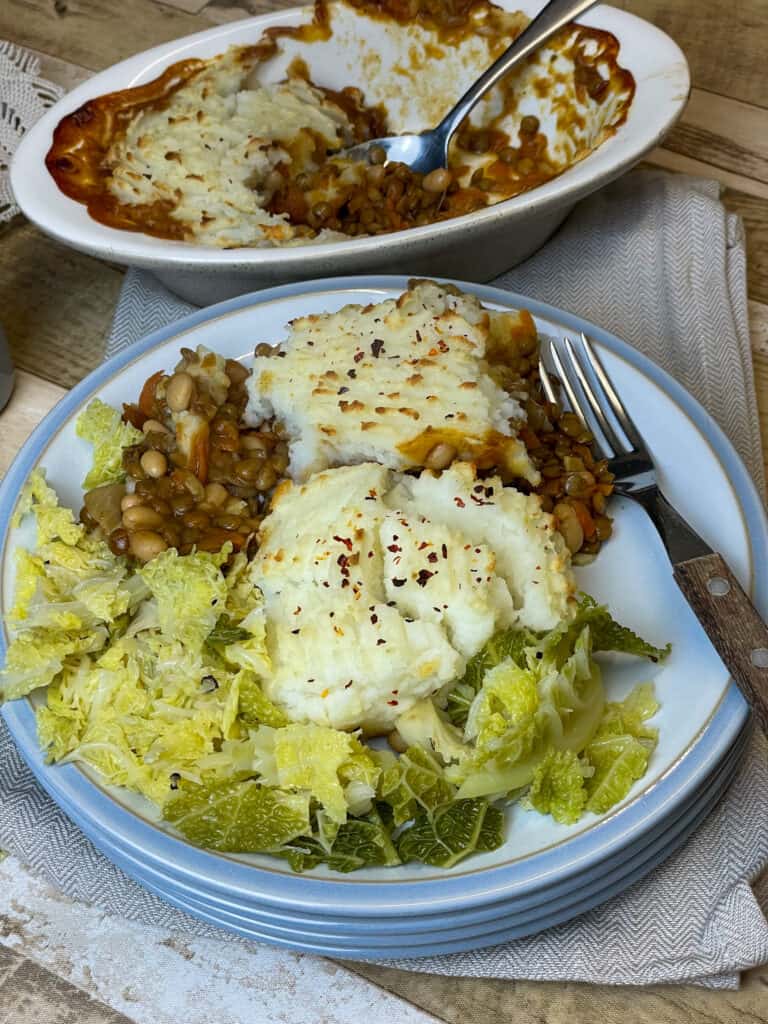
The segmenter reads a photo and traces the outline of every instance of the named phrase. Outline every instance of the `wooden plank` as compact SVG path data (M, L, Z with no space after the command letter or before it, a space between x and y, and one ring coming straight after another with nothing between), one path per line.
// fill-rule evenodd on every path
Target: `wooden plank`
M3 0L0 4L0 38L6 38L91 70L99 70L136 53L166 41L198 31L206 26L205 20L197 16L147 0L21 0Z
M751 300L748 304L750 335L753 355L762 354L768 357L768 305Z
M19 216L0 236L0 308L16 366L70 388L102 361L105 340L109 330L123 275L122 271L50 240Z
M172 7L186 12L192 14L197 14L206 6L207 0L158 0L162 5Z
M727 208L741 216L745 226L747 261L747 290L750 298L761 303L768 303L768 200L726 187L722 195L722 201Z
M129 1018L105 1005L33 961L8 948L0 946L0 1021L4 1024L118 1024L131 1024Z
M666 138L663 146L653 150L646 158L645 162L669 170L701 177L719 180L722 184L733 190L768 201L768 184L715 166L708 161L669 150Z
M768 108L768 91L765 84L765 56L768 43L768 14L765 0L739 0L735 3L726 4L719 0L677 0L671 3L667 0L623 0L617 5L650 21L668 33L684 51L691 67L693 83L699 88L748 103Z
M673 152L707 162L723 170L768 184L768 109L745 103L699 89L693 89L682 119L664 140L664 148Z
M0 436L2 440L0 447L0 480L7 471L18 450L31 432L56 403L66 394L66 389L23 371L17 371L14 391L8 404L0 415Z
M549 1024L601 1021L610 1024L629 1021L633 1024L700 1024L704 1022L731 1024L744 1021L759 1024L768 1023L768 968L762 967L747 974L739 991L710 991L695 987L657 986L642 988L586 985L570 983L517 982L442 976L408 972L365 964L344 962L344 966L451 1024L501 1024L505 1022L539 1022Z
M30 47L30 51L39 58L41 75L46 79L61 86L68 92L92 76L93 72L85 67L66 61Z

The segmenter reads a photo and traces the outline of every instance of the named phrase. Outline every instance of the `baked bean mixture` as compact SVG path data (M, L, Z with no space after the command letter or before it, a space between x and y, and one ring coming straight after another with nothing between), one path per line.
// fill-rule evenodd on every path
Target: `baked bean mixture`
M243 424L248 370L238 362L182 348L180 361L171 375L156 373L147 380L136 403L123 406L123 418L144 433L143 440L122 453L128 483L104 485L86 493L80 519L90 530L100 529L113 552L145 562L170 547L185 555L193 550L218 551L228 541L235 550L253 554L258 543L257 533L276 485L285 478L289 462L288 444L280 424L267 420L254 429ZM606 514L606 502L613 489L613 478L604 462L595 461L591 449L592 437L573 413L565 412L545 399L539 378L537 342L513 337L497 340L489 354L490 372L499 385L524 401L528 421L517 429L543 479L535 489L522 480L504 481L540 495L545 510L552 512L577 565L590 561L611 534L611 520ZM453 446L441 442L423 459L426 467L440 471L459 455ZM258 356L274 354L272 346L261 344L255 349Z
M539 119L529 115L520 120L518 146L502 131L464 128L457 137L458 152L492 156L492 163L475 171L466 186L460 185L459 178L464 170L460 157L447 168L436 169L424 175L399 162L385 163L386 152L377 146L372 149L368 166L330 158L314 173L301 172L294 176L290 167L280 164L274 173L281 177L267 205L268 212L286 215L291 224L305 227L309 236L323 229L331 229L351 236L374 235L428 224L469 213L541 183L559 172L546 160L547 138L539 132Z

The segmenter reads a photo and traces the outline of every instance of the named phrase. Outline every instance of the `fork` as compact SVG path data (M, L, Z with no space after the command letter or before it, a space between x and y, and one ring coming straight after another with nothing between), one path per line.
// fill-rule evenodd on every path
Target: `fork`
M709 639L750 706L764 733L768 734L768 628L720 553L714 551L693 529L660 491L654 462L637 427L624 406L600 360L586 336L582 332L578 345L565 336L560 348L550 340L547 344L550 361L571 407L594 437L593 447L598 458L607 460L609 470L614 474L614 492L635 501L645 509L657 529L672 564L674 578ZM541 359L539 369L544 392L549 401L558 402L554 380Z

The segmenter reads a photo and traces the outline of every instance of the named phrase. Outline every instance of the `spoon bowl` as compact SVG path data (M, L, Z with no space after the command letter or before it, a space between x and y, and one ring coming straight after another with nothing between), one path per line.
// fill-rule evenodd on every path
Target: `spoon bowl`
M370 140L343 151L341 155L348 159L377 163L400 162L407 165L415 172L426 174L448 166L448 152L451 139L461 124L484 95L515 66L520 63L575 18L593 6L597 0L550 0L498 59L473 83L434 129L415 134L406 134Z

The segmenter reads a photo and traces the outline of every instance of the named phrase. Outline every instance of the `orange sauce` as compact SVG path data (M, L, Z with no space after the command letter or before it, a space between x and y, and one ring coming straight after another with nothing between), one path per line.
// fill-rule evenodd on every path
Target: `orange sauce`
M138 231L160 238L183 239L190 236L187 228L172 216L176 203L170 199L144 204L124 203L110 191L106 157L111 145L124 133L137 113L146 108L163 109L172 96L210 63L194 58L175 63L152 82L92 99L58 123L45 165L63 193L84 205L93 219L113 228ZM537 131L522 133L516 143L497 124L515 110L516 101L510 95L506 108L487 129L463 128L459 140L462 149L472 149L472 136L487 135L486 150L497 157L483 170L482 180L444 195L432 219L439 220L464 214L530 189L556 176L562 171L547 160L547 138ZM440 42L450 44L475 33L480 22L488 29L496 18L506 33L498 45L507 46L510 38L509 15L485 0L345 0L349 4L369 16L404 24L417 23L433 31ZM625 94L615 122L603 132L610 135L625 121L636 87L631 73L618 65L619 42L610 32L580 26L569 53L575 65L574 82L580 100L587 95L595 102L602 103L609 91L620 90ZM327 0L316 0L312 21L299 26L278 26L267 29L259 43L241 49L240 58L246 65L275 55L279 37L291 37L308 43L329 38L331 32ZM365 107L360 89L349 88L338 91L316 86L349 117L357 142L387 134L386 113L382 106ZM278 197L275 212L287 212L295 223L306 223L306 213L289 181L286 196ZM583 117L571 108L558 116L559 129ZM410 227L409 221L391 215L386 231ZM297 57L290 71L310 80L306 64ZM534 87L545 95L552 85L550 80L538 80ZM582 44L588 39L596 43L594 55L586 55ZM601 78L597 63L610 68L610 81ZM430 43L428 57L443 52ZM460 176L461 163L454 163L451 168ZM319 148L316 157L325 158Z
M484 470L507 465L509 454L519 454L522 450L519 442L514 438L496 431L489 431L481 437L468 435L455 428L434 428L430 426L411 439L398 445L398 449L413 466L423 466L429 453L438 444L443 443L451 446L461 455L466 454L479 470Z

